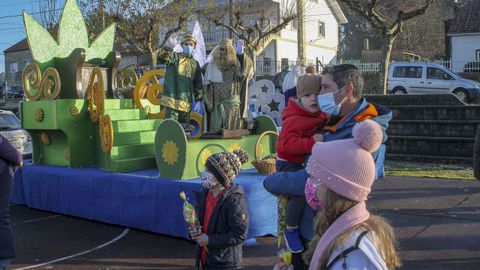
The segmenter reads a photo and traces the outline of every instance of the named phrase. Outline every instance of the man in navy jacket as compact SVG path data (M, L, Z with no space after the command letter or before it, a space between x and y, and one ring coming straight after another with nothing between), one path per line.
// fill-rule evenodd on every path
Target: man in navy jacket
M323 134L325 142L330 141L352 138L352 130L354 125L358 122L368 119L372 120L380 124L384 132L384 136L383 143L387 140L386 130L392 117L392 113L389 109L379 105L368 103L363 96L363 78L359 70L354 65L343 64L325 68L322 74L322 89L319 96L319 105L321 110L331 117L321 132ZM264 185L265 189L273 194L291 196L304 196L304 187L309 174L303 169L298 171L280 172L269 175L264 181ZM308 242L313 236L313 220L314 214L312 209L308 205L304 210L299 229L300 234L304 242ZM384 177L384 166L385 144L378 150L372 154L376 163L377 177ZM302 264L301 256L298 254L293 254L293 262L295 270L307 269L305 264Z

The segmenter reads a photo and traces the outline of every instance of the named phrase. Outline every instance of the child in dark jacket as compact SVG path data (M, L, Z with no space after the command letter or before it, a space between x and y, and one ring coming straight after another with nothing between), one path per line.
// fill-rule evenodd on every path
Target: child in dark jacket
M297 87L297 98L291 98L287 106L282 113L282 129L276 146L277 152L277 160L276 164L277 172L284 171L295 171L303 168L303 163L307 155L311 154L312 148L316 142L323 141L323 135L317 134L325 125L328 117L325 113L321 112L317 103L317 95L319 94L321 86L321 79L318 75L307 74L298 78ZM306 205L306 201L304 197L291 197L288 202L287 209L287 226L284 234L287 246L292 252L297 253L302 252L304 248L298 232L298 227L301 216Z
M247 161L248 157L245 151L238 149L232 153L228 152L216 153L209 157L206 162L206 170L202 175L201 179L203 188L200 192L196 193L196 209L202 228L189 228L191 238L198 243L195 254L196 264L196 269L206 269L210 270L221 269L242 269L242 244L246 240L249 221L247 205L243 189L241 186L232 183L237 174L240 172L241 165Z

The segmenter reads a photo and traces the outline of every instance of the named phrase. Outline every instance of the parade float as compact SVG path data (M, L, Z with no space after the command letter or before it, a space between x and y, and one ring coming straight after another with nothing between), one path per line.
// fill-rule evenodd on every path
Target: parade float
M110 25L90 44L87 31L81 12L75 0L67 0L64 7L58 29L57 40L32 17L24 11L24 22L30 50L35 63L28 65L23 72L23 84L27 100L21 103L22 126L32 135L33 149L32 163L17 171L12 203L26 204L30 207L182 237L188 237L181 210L182 203L178 198L179 191L191 192L200 188L198 177L204 169L205 160L213 153L241 148L247 152L250 160L270 162L275 150L275 133L278 127L269 115L280 121L279 107L283 106L283 96L274 93L272 82L262 81L252 84L249 104L257 111L261 111L264 115L252 118L248 126L248 134L233 138L213 137L203 138L203 115L196 112L191 113L192 134L186 134L178 122L164 118L165 112L159 101L164 87L161 82L165 74L165 70L151 70L139 77L132 69L118 70L121 55L114 51L115 24ZM263 178L253 167L252 163L246 163L236 181L244 187L248 201L251 218L249 237L276 233L276 199L263 189Z

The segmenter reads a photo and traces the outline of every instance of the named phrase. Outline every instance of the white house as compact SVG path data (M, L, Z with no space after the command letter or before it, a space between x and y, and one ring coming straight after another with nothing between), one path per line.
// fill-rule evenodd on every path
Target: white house
M453 20L452 20L449 28L448 35L451 41L451 52L452 70L458 72L462 72L466 69L480 69L480 1L476 0L471 1L466 1L463 6L456 7Z
M336 0L305 0L305 9L304 13L305 21L306 47L306 54L307 64L314 64L317 59L323 64L327 64L336 59L339 41L339 25L347 22L346 18ZM294 21L279 33L275 35L270 43L261 54L257 57L257 75L273 75L281 71L282 66L295 64L298 55L297 44L297 28L298 22ZM281 8L292 2L292 0L272 0L252 1L234 1L233 2L248 5L253 5L253 10L259 14L263 12L269 12L271 21L274 22L278 21ZM213 25L203 24L203 31L207 46L211 48L224 38L229 37L229 31L222 27L218 27ZM255 12L249 15L249 19L253 24L255 21ZM228 4L229 0L217 0L216 4ZM199 2L200 6L207 2L204 0Z

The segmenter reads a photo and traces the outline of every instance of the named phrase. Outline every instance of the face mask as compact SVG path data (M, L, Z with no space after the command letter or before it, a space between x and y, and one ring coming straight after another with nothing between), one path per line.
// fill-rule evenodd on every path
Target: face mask
M340 111L342 105L346 99L344 98L340 103L339 105L335 104L334 95L345 89L345 87L342 87L342 88L335 92L333 92L321 95L318 96L318 103L321 111L330 116L334 117L339 115Z
M194 48L193 47L188 45L184 45L183 48L183 53L188 56L191 56L193 52Z
M317 198L317 194L316 196L317 190L318 184L317 184L309 178L308 179L305 186L305 194L306 200L310 207L315 211L323 211L325 207L323 201Z
M203 187L207 189L211 189L215 187L218 183L218 182L213 175L209 172L203 172L201 176L201 183Z

